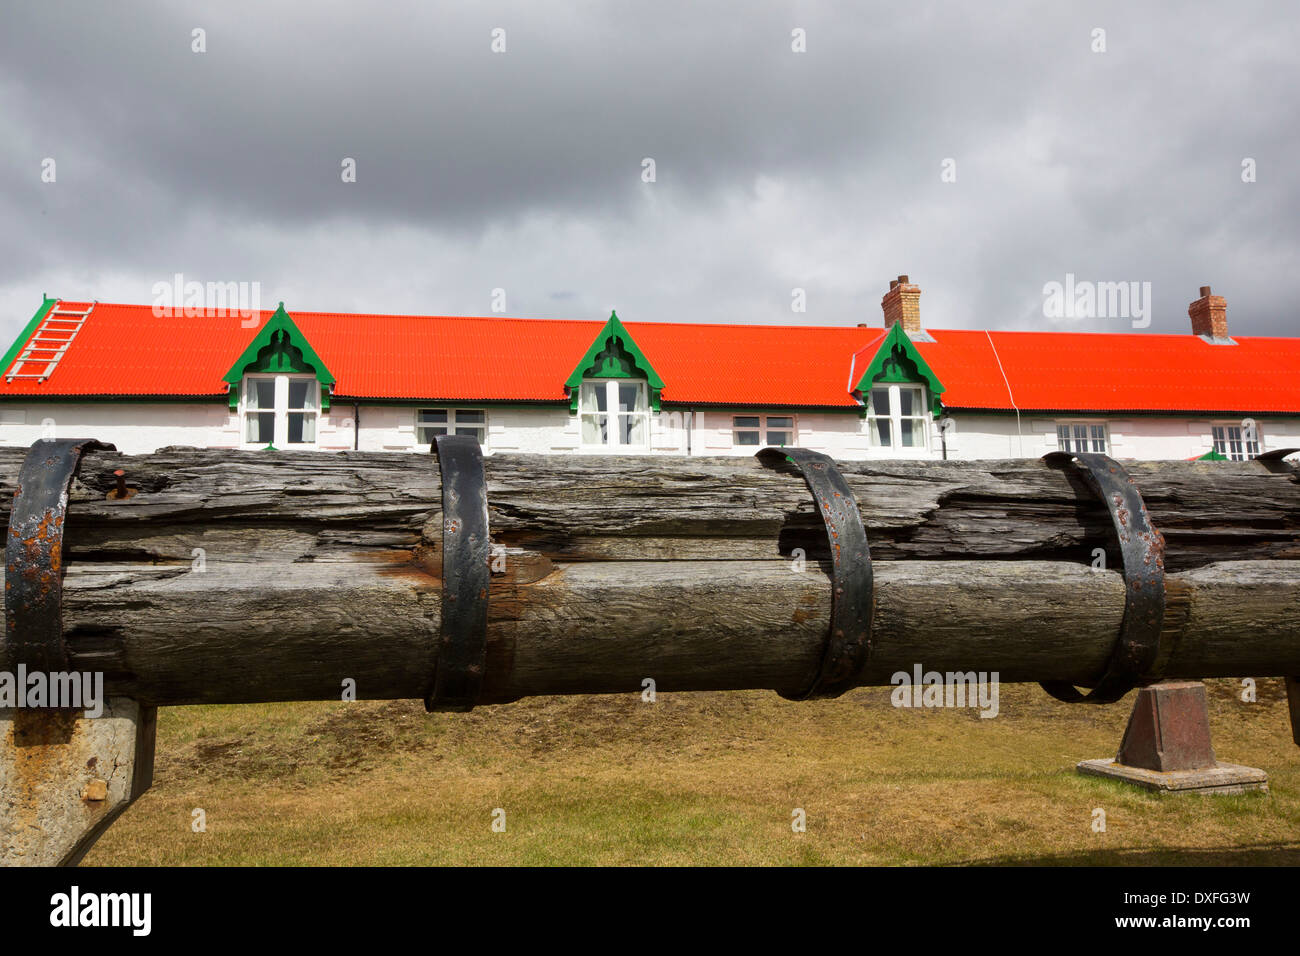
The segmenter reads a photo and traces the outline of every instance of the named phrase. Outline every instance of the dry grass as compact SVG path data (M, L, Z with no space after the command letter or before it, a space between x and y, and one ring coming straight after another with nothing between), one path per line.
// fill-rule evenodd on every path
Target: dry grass
M974 711L893 709L886 689L860 689L834 702L795 704L768 693L663 694L651 705L635 695L539 699L457 715L428 715L417 701L178 708L161 711L155 786L110 830L86 859L87 865L370 864L1300 864L1300 752L1291 741L1280 681L1260 681L1260 703L1241 704L1236 681L1211 682L1211 721L1219 758L1268 770L1270 795L1160 797L1072 772L1078 759L1114 755L1130 703L1098 708L1057 704L1032 685L1004 685L999 718L982 721ZM796 806L807 811L807 833L791 832L791 813ZM1094 807L1107 811L1107 833L1091 832ZM206 810L207 832L191 832L192 809ZM491 832L493 809L506 810L506 833Z

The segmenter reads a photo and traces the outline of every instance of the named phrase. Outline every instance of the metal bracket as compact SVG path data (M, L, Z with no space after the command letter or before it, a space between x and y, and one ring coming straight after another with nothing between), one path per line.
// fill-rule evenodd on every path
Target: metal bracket
M1043 457L1050 464L1075 464L1087 484L1108 508L1120 543L1126 598L1119 638L1113 650L1104 675L1090 693L1083 695L1068 681L1041 682L1042 689L1055 698L1066 702L1113 703L1136 687L1153 679L1148 673L1158 658L1165 613L1164 538L1152 525L1144 502L1130 475L1120 464L1104 454L1053 452Z
M20 471L9 518L5 566L5 620L4 657L14 666L20 663L34 671L52 672L69 670L69 656L63 639L62 618L63 534L70 484L79 471L82 456L87 450L116 450L114 445L90 439L66 439L34 441Z
M833 565L833 591L830 627L822 660L817 675L809 688L798 694L780 693L789 700L804 700L837 697L856 685L856 678L869 658L874 604L872 567L867 537L855 497L831 457L808 449L768 447L756 453L759 461L769 467L790 463L802 474L813 496L827 531Z
M427 711L470 711L479 699L485 670L488 601L490 580L490 549L487 501L483 458L478 440L470 436L436 435L430 451L437 456L441 474L443 519L442 542L442 599L439 646L432 689L426 699Z

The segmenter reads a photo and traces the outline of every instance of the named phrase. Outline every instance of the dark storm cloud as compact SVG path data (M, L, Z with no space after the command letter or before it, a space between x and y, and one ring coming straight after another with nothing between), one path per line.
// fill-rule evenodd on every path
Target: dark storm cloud
M888 277L906 270L924 287L923 313L933 326L1044 327L1041 286L1070 272L1084 280L1152 282L1156 330L1183 331L1186 304L1205 281L1226 296L1238 332L1292 334L1297 227L1295 14L1284 4L1096 6L1078 12L1048 4L572 4L213 4L8 4L0 37L0 213L7 225L0 264L0 304L10 331L35 308L40 292L147 300L151 283L180 270L200 280L259 279L267 295L306 307L485 313L491 288L507 288L511 313L592 317L616 302L639 319L875 323ZM808 289L809 313L790 313L790 288ZM58 183L40 183L40 160L57 158ZM1258 160L1259 182L1241 183L1240 162ZM357 160L358 183L340 182L342 158ZM792 28L806 29L808 53L791 53ZM640 182L642 157L656 160L658 182ZM490 52L492 28L505 28L507 53ZM1090 51L1092 28L1106 29L1107 53ZM957 183L940 182L940 162L956 159ZM190 52L193 28L206 30L207 53ZM1118 329L1126 324L1096 319L1073 328Z

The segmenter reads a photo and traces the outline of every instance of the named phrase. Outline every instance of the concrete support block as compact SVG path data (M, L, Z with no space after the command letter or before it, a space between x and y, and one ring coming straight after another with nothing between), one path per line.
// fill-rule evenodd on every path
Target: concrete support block
M110 698L99 718L85 718L79 710L0 709L0 866L75 865L116 818L151 785L155 742L156 710L126 698Z
M1267 774L1259 769L1217 762L1211 742L1205 686L1200 681L1171 681L1150 686L1139 691L1116 758L1087 760L1079 763L1076 768L1081 774L1118 779L1160 793L1238 794L1255 790L1267 791Z

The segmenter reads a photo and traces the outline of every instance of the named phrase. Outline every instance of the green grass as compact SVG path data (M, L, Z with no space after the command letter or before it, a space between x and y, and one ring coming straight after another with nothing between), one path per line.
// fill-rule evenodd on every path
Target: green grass
M1079 759L1114 755L1132 700L1106 707L1058 704L1032 685L1003 685L999 717L983 721L974 711L894 709L886 688L860 689L834 701L795 704L765 692L663 694L651 705L637 695L533 699L465 714L426 714L419 702L324 703L172 708L160 712L155 786L115 824L86 858L86 865L603 864L607 865L1048 864L1300 864L1300 750L1292 743L1280 681L1260 681L1258 703L1240 703L1237 681L1209 681L1215 747L1220 759L1268 770L1271 793L1233 797L1157 796L1111 781L1082 777L1072 770ZM207 832L191 831L193 808L206 811ZM807 814L807 833L791 832L793 809ZM1107 832L1092 832L1092 810L1105 809ZM496 808L505 810L506 832L491 829Z

